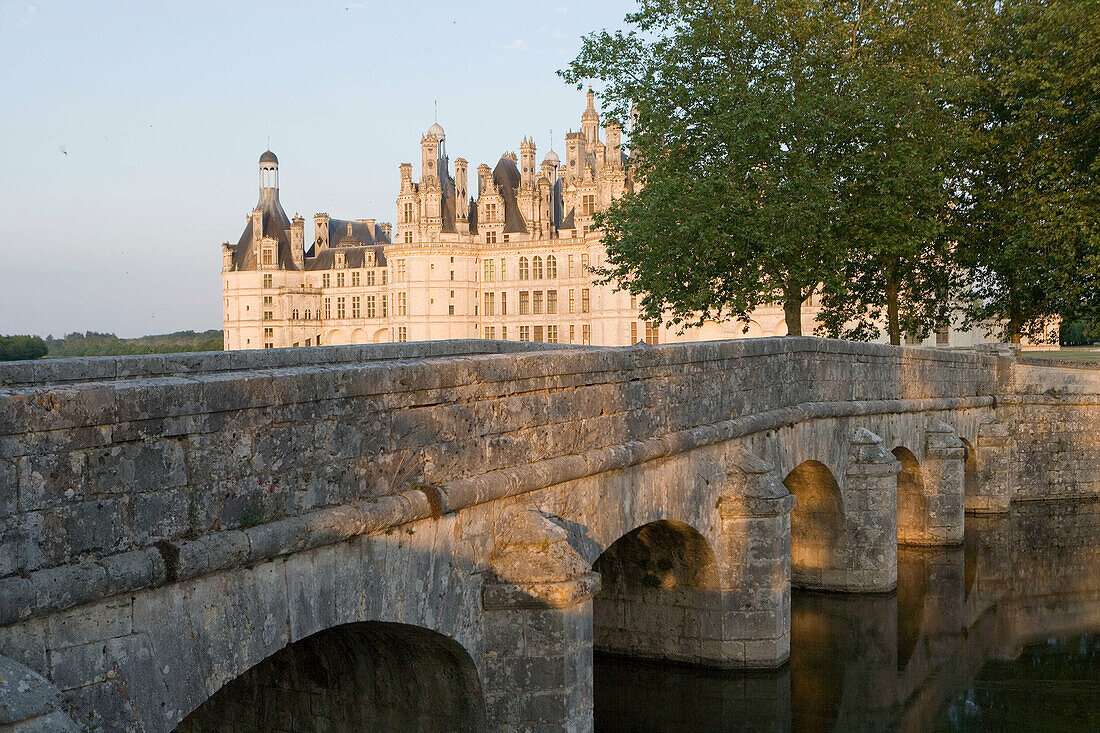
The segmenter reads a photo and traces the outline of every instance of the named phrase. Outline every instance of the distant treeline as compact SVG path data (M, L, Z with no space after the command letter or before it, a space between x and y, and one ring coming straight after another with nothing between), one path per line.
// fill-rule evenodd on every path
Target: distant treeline
M62 338L48 337L44 342L50 358L67 357L167 353L222 350L223 346L223 335L221 330L198 332L187 330L167 334L143 336L138 338L122 339L113 334L92 332L71 333Z
M47 355L48 349L46 342L41 337L26 335L15 335L11 336L0 336L0 361L8 361L40 358Z

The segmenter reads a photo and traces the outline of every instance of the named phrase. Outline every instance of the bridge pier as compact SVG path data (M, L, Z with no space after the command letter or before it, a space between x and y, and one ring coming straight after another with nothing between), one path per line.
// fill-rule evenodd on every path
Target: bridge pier
M514 732L552 729L583 733L593 730L593 658L592 599L599 587L599 578L567 542L566 532L532 509L514 508L502 516L491 558L491 572L482 589L484 654L478 661L485 696L488 730Z
M1008 513L1011 500L1010 459L1010 441L1008 428L1004 423L994 419L987 419L979 425L975 460L976 468L972 491L965 496L965 511L972 513Z
M897 478L902 466L890 451L886 449L882 438L863 428L857 428L850 438L848 468L845 475L846 487L843 535L830 563L821 573L819 588L830 590L858 592L892 591L897 585Z
M926 431L925 461L922 467L923 511L919 518L920 526L899 528L899 541L907 544L926 545L957 545L963 543L964 519L965 447L952 427L940 421L934 421Z

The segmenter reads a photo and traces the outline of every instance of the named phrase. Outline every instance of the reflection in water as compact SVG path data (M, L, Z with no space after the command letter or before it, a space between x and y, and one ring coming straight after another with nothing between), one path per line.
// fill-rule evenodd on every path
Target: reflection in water
M1061 502L1018 505L1009 516L968 518L964 549L900 548L897 593L868 595L795 592L792 603L790 664L773 672L738 673L596 657L596 731L954 731L977 732L1009 730L1100 731L1100 502Z

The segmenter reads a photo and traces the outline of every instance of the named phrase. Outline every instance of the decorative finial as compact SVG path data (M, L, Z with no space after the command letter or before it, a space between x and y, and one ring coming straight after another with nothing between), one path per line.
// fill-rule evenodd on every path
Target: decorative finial
M438 102L437 100L433 100L434 110L434 119L433 121L437 123L438 121Z

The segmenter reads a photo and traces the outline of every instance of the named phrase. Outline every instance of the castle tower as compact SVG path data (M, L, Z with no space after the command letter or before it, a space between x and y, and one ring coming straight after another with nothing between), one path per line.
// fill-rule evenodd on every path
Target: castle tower
M296 213L292 221L290 230L291 238L291 254L294 263L299 270L304 269L304 219L300 215Z
M589 148L594 148L599 141L598 135L599 125L599 116L594 107L594 92L590 87L587 93L587 107L582 116L582 132Z
M319 255L322 250L329 247L329 222L330 216L326 213L316 213L314 217L315 229L314 241L315 245L315 255Z
M566 136L566 169L565 174L569 177L580 177L587 163L587 142L584 134L570 131Z
M432 130L429 130L428 134L422 137L421 145L422 153L421 182L426 184L434 180L437 184L440 180L440 174L437 169L437 165L439 157L440 139L436 137ZM437 128L441 131L443 129L436 123L432 127Z
M536 181L537 172L536 167L536 146L532 139L525 136L521 142L520 151L520 158L521 188L525 188L532 184Z
M621 142L622 128L617 122L609 121L605 126L605 135L607 143L607 164L613 168L621 168Z
M278 199L278 159L276 155L268 149L263 153L259 159L260 197L262 201L266 195Z

